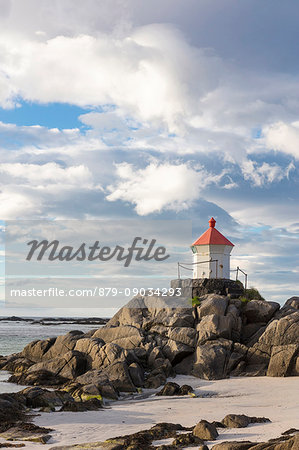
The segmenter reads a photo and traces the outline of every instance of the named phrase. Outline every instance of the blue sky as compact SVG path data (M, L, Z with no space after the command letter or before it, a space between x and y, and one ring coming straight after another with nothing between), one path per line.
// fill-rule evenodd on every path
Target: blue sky
M54 103L44 104L26 102L21 99L18 102L18 106L8 109L0 108L0 122L13 123L19 126L31 126L38 125L49 128L58 128L59 130L71 128L80 128L83 133L84 126L79 119L79 115L86 113L86 109L74 105L55 102Z
M236 244L232 256L232 266L238 265L248 271L250 284L258 287L266 298L281 302L298 293L299 215L298 211L299 107L298 25L299 5L294 1L224 0L165 0L146 2L134 0L63 0L50 2L43 0L0 0L0 191L1 219L95 219L105 217L113 220L132 217L193 220L195 237L205 231L210 215L216 217L218 229Z

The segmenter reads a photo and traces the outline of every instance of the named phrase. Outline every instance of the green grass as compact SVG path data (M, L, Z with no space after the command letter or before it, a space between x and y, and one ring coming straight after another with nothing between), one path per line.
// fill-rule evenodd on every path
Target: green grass
M198 296L193 297L192 299L190 299L192 306L193 307L197 307L201 305L201 301L200 301Z
M265 301L265 300L256 288L252 287L250 288L245 290L244 296L241 296L239 299L244 305L250 301L253 300L260 300Z

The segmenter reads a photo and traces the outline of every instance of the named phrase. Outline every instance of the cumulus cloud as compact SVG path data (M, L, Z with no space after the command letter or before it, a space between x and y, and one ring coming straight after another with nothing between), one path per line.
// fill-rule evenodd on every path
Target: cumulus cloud
M49 184L57 184L66 186L69 185L79 185L86 188L92 186L92 175L88 168L82 165L64 168L53 162L40 165L36 164L6 163L0 164L1 183L9 183L14 182L19 184L26 183L30 183L31 186L43 186L44 188Z
M219 152L240 163L248 153L262 152L265 141L254 139L253 131L262 128L267 135L267 126L287 117L292 121L297 117L295 107L299 85L298 78L250 71L218 56L213 51L191 45L182 33L174 26L165 24L151 24L146 26L124 29L122 33L114 31L85 34L68 34L46 37L40 34L25 36L3 30L0 34L0 101L3 107L8 107L21 98L35 102L66 102L98 110L81 115L80 120L91 127L85 137L87 145L104 146L116 146L133 149L142 149L180 153ZM73 130L73 142L79 140L79 130ZM71 142L71 137L60 133L56 140L67 139ZM265 145L266 150L274 132L272 128ZM285 145L277 144L283 151Z
M163 24L152 24L127 31L124 35L98 33L97 35L57 36L47 40L39 40L1 33L0 38L2 77L2 105L6 106L8 102L17 101L19 96L29 101L48 102L67 102L83 106L89 105L96 106L110 104L116 105L122 109L123 114L131 116L145 126L149 123L186 137L193 132L200 129L198 136L208 134L205 144L211 139L217 139L217 134L226 134L245 139L250 137L251 127L258 126L260 121L268 117L277 118L282 109L275 104L278 80L269 80L268 75L262 76L245 71L219 57L213 51L192 46L174 26ZM298 81L281 79L280 91L282 97L298 87Z
M21 40L5 35L0 36L1 62L2 69L7 81L6 99L3 97L6 89L2 88L2 104L11 100L12 91L10 85L14 86L14 92L28 100L44 102L67 102L79 105L97 105L112 103L133 112L141 121L162 120L171 130L178 127L177 117L187 112L186 98L192 94L188 91L193 85L199 95L214 85L215 81L209 74L218 63L213 56L206 57L204 52L188 45L180 33L171 26L163 25L151 25L138 29L120 40L111 35L100 35L96 37L85 35L74 37L58 36L43 42L32 40ZM201 77L200 84L195 83L194 72L199 72ZM10 58L13 51L15 58ZM47 75L51 72L51 78Z
M27 218L38 217L39 215L43 215L43 207L42 202L38 199L31 193L27 193L15 187L0 187L0 198L2 213L1 211L1 216L3 220L14 220L20 217Z
M53 162L42 164L16 163L4 163L0 164L0 187L1 217L4 219L12 219L24 217L28 217L49 216L49 208L53 209L53 203L58 203L63 199L66 205L74 203L74 198L82 193L91 191L100 192L103 190L101 186L95 182L91 171L83 164L75 166L63 167L58 164ZM66 215L71 212L72 205L65 208Z
M245 180L251 181L254 186L263 186L263 185L281 181L284 177L288 178L290 171L295 169L295 165L291 162L286 168L282 168L282 167L276 164L271 164L264 162L260 165L253 161L248 159L242 163L242 170Z
M297 159L299 159L299 121L296 121L289 124L281 121L272 124L263 128L263 134L264 138L267 148L283 152L287 154L291 155Z
M136 170L131 164L125 163L117 165L117 174L120 180L116 185L109 186L108 189L111 193L106 197L110 201L122 200L134 204L136 211L139 215L146 215L155 212L159 212L163 209L175 210L177 211L189 208L198 197L202 189L212 183L216 183L222 178L223 174L215 175L209 173L201 168L195 169L184 163L178 164L162 163L152 162L143 169Z

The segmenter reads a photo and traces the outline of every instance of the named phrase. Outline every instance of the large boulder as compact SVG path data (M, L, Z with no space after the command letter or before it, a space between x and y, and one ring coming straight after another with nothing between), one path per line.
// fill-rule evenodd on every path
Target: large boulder
M166 327L193 327L194 324L193 309L189 298L170 296L136 296L115 314L111 320L107 323L107 327L116 326L129 325L149 331L152 326L159 325Z
M269 355L271 354L272 347L279 345L298 344L299 326L299 312L296 312L279 320L275 320L270 323L267 327L264 332L259 339L256 345L261 346L266 350Z
M299 297L295 296L292 297L286 301L285 305L283 306L285 306L291 307L297 310L299 310Z
M246 427L250 424L259 423L263 423L272 422L267 418L263 417L247 416L243 414L227 414L221 422L226 428L242 428Z
M107 367L102 371L103 375L106 375L110 382L116 390L123 392L136 392L136 388L134 384L130 375L130 371L127 362L120 361L112 364Z
M233 348L233 342L228 340L222 339L212 341L208 341L204 344L197 347L193 364L191 371L192 375L196 376L200 378L211 380L226 378L228 374L228 365L229 361Z
M232 331L234 320L231 316L225 316L213 314L209 315L205 315L200 321L197 326L198 338L198 344L202 344L209 340L214 340L220 338L231 339L232 335Z
M245 304L243 309L243 313L246 318L248 323L267 322L274 316L275 312L279 310L280 306L277 302L269 302L262 300L252 300Z
M232 349L227 365L227 372L230 374L240 363L245 361L247 355L248 349L246 346L239 343L234 343Z
M16 383L24 385L35 386L60 386L68 382L68 379L47 370L42 369L29 373L25 371L21 372L16 372L12 375L10 377L8 381L12 383Z
M205 420L201 420L194 428L193 431L193 435L203 440L205 440L209 441L217 439L218 435L218 433L215 425Z
M253 344L258 341L259 337L262 335L265 330L266 326L266 323L262 323L260 322L258 323L251 323L247 324L242 327L241 336L241 342L249 346L255 345Z
M102 396L109 398L117 398L117 392L135 392L136 388L131 377L132 371L132 367L128 366L127 362L123 361L116 361L102 369L101 370L95 369L90 370L82 375L77 377L74 383L72 383L67 387L68 391L75 395L81 392L82 385L92 385L100 392ZM80 388L80 392L76 390Z
M136 328L135 326L125 325L126 326L108 327L110 328L104 327L99 329L93 334L93 338L99 338L106 343L114 343L125 349L133 349L141 345L144 340L144 335L140 328Z
M196 331L194 328L188 327L172 327L174 328L169 328L169 329L167 334L169 339L186 345L192 348L195 348L196 344Z
M230 300L229 304L226 311L226 317L230 318L232 324L231 333L231 339L235 342L240 342L241 336L242 324L242 320L240 316L241 304L242 303L238 300Z
M150 366L152 365L152 361L158 357L161 358L166 358L174 365L190 354L194 352L196 345L196 329L189 327L165 327L161 325L157 325L151 328L150 333L147 338L148 340L153 339L152 344L154 347L154 352L150 353L148 361Z
M270 360L267 372L267 376L280 377L285 377L291 375L298 375L294 372L296 371L295 364L297 357L299 353L299 344L291 344L287 345L275 346L272 349Z
M137 362L130 364L129 369L129 374L134 385L134 386L138 387L142 387L144 384L144 370Z
M0 432L4 431L8 425L17 421L24 420L25 416L25 403L24 398L20 398L19 394L12 393L8 394L2 393L0 396Z
M44 357L44 356L50 348L55 342L56 338L48 338L50 339L42 340L37 340L32 342L25 346L25 347L21 353L21 356L30 360L34 362L41 362Z
M62 406L65 402L73 400L71 396L67 392L63 391L50 391L46 389L43 389L39 387L29 387L21 391L20 394L24 396L26 400L26 406L31 408L50 407L50 408L58 406Z
M118 397L118 391L113 385L109 379L109 375L108 374L96 369L93 369L76 378L75 382L71 383L67 388L68 392L71 392L72 396L76 397L77 396L81 397L81 393L86 391L82 391L82 387L89 386L94 386L99 392L102 397L109 398L116 400Z
M222 419L222 424L227 428L243 428L248 426L251 422L250 417L249 417L245 415L229 414Z
M214 294L208 294L204 296L199 298L200 304L201 305L197 308L197 312L198 318L201 318L205 316L215 314L224 316L226 312L229 303L228 298L220 295Z
M83 338L85 334L81 331L75 330L71 331L65 335L59 336L56 338L54 343L50 347L48 351L44 354L43 359L50 359L62 356L66 353L75 349L76 344L78 340Z
M68 379L72 379L80 375L85 372L86 368L86 360L84 354L74 351L69 351L62 356L48 360L32 365L27 371L26 376L41 371L46 371L53 374L53 375L62 377Z
M50 360L57 357L60 357L64 354L74 349L77 340L82 338L85 335L80 331L72 331L64 335L59 336L56 338L51 338L44 340L34 341L26 346L23 350L20 355L34 362L38 362L46 360Z
M105 344L101 339L95 338L86 338L79 341L76 345L75 349L80 351L84 353L87 360L87 369L102 369L118 361L126 361L135 362L136 360L132 351L124 349L118 345L114 343L109 343Z
M5 362L3 362L1 369L1 370L5 370L10 372L14 372L18 374L25 372L28 368L34 364L31 360L26 359L28 358L16 356L15 355L7 358Z
M168 340L160 343L162 352L170 362L174 365L178 363L184 359L187 356L193 353L194 351L194 347L191 347L180 342L174 340L168 339Z
M299 326L299 312L295 312L280 319L271 321L256 343L248 350L247 359L247 374L249 375L248 371L253 373L255 375L265 375L271 358L273 348L283 346L287 347L291 344L298 344ZM282 350L281 348L277 354L276 350L273 356L272 367L269 373L275 373L274 367L277 366L277 360L283 355L277 356ZM284 356L288 361L290 349L285 348ZM281 369L283 373L285 369Z

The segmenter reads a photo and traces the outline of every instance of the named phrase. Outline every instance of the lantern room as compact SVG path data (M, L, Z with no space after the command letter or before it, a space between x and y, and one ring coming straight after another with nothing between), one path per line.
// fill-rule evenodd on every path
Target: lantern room
M231 242L220 233L215 227L216 222L213 216L209 221L209 227L191 246L193 254L193 279L206 278L217 278L230 279L230 254L234 246Z

